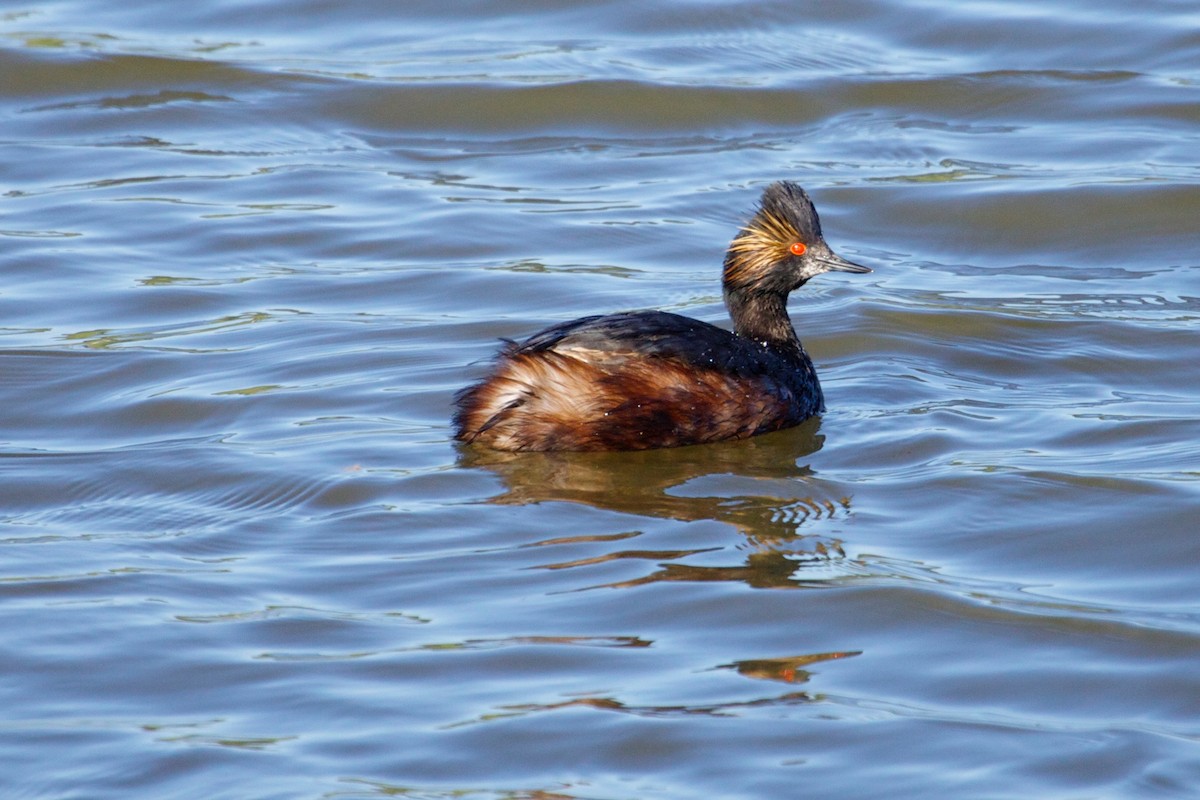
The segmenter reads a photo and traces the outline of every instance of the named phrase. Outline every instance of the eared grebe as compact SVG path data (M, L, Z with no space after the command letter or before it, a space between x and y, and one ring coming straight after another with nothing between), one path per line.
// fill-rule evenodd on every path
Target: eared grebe
M793 182L777 182L765 188L758 211L731 242L724 260L723 285L725 303L733 320L733 332L681 315L659 311L638 311L586 317L547 328L521 343L507 342L490 376L456 394L456 439L506 451L552 451L642 450L744 438L793 426L824 410L823 394L814 368L785 311L788 294L819 274L830 271L865 273L872 271L836 256L823 240L817 212L805 191Z

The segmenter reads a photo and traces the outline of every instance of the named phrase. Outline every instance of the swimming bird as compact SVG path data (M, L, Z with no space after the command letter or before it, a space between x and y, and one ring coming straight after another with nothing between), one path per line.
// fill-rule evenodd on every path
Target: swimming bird
M733 331L675 313L648 310L589 316L551 326L518 343L508 340L486 378L456 393L455 439L503 451L594 451L663 448L744 438L797 425L824 410L824 400L818 376L785 310L789 294L817 275L828 272L867 273L872 270L837 256L825 242L816 210L807 193L797 184L781 180L766 187L755 213L731 241L724 259L722 278L724 300L733 323Z

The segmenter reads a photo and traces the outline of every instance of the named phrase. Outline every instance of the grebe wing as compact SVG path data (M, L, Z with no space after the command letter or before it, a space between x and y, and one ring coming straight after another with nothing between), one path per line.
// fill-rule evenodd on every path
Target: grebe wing
M585 355L594 361L615 362L637 357L670 358L692 366L750 374L759 374L779 367L773 355L753 342L735 336L732 332L700 320L662 311L636 311L580 318L553 326L535 334L515 347L513 354L552 351L568 355Z

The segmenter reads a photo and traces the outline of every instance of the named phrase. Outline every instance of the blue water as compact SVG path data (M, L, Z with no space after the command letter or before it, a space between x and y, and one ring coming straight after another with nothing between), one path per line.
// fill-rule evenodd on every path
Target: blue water
M553 3L81 2L10 3L0 10L0 793L2 798L492 798L498 800L811 797L1192 798L1200 781L1200 538L1200 376L1194 364L1200 321L1200 14L1191 2L1145 2ZM792 297L791 314L824 383L829 413L795 429L741 442L647 453L494 455L454 445L448 420L454 391L483 374L499 340L585 314L655 306L727 325L718 279L724 249L769 181L797 180L815 199L831 247L874 273L821 276Z

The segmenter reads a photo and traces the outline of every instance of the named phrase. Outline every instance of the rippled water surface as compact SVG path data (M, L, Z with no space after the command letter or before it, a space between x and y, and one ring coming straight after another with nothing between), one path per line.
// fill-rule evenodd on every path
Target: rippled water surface
M1200 270L1200 15L1194 2L1113 0L764 2L176 2L33 1L0 8L0 783L3 798L571 798L1194 797L1200 782ZM768 181L798 180L815 197L830 245L874 273L821 276L793 297L790 310L823 378L830 412L797 428L749 441L637 454L488 455L454 446L447 419L454 390L481 374L498 340L587 313L655 306L726 324L718 280L723 250Z

